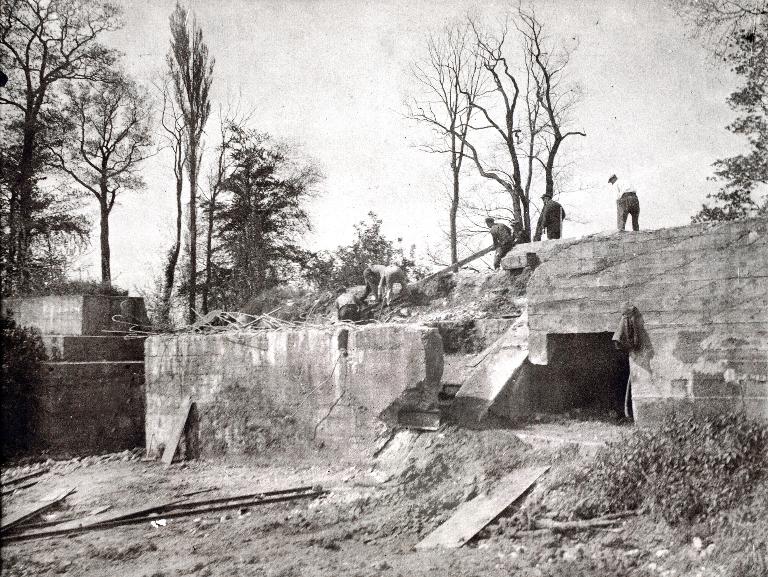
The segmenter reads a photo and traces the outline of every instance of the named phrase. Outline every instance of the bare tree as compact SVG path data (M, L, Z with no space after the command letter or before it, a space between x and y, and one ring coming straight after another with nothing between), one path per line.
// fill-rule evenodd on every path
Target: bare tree
M186 128L186 152L190 186L189 213L188 217L189 229L189 288L187 317L190 324L195 319L197 272L197 206L198 176L201 159L203 131L209 116L211 107L209 97L215 59L209 56L208 48L203 39L202 30L194 19L189 24L187 10L177 3L175 9L170 18L171 41L167 61L170 76L173 81L176 102L182 112Z
M50 103L53 90L63 82L77 80L93 82L104 78L105 73L116 60L117 53L100 44L99 39L104 33L119 28L119 9L114 5L97 1L69 0L3 0L0 5L0 64L10 77L9 83L0 96L0 105L21 117L22 141L18 161L14 163L17 171L11 187L10 204L8 261L19 277L18 282L23 288L35 204L34 200L36 159L42 127L41 115Z
M171 300L175 279L175 273L180 253L183 222L182 200L184 180L184 172L187 162L187 148L184 140L187 129L184 116L175 101L172 87L169 79L165 79L158 88L162 98L162 105L160 119L166 145L173 155L173 169L175 180L176 217L175 230L175 239L168 253L164 270L162 292L159 314L161 321L167 324L170 320Z
M474 19L468 19L474 35L475 50L490 88L473 97L470 90L463 88L462 92L481 120L480 124L469 123L469 130L462 138L467 152L481 176L499 184L511 197L513 214L530 236L531 229L530 209L532 188L537 181L537 174L542 173L545 185L544 192L554 193L562 143L568 137L585 133L564 130L578 95L575 88L563 83L563 73L568 63L569 51L565 48L554 50L546 47L541 24L535 15L521 10L513 21L521 42L523 66L515 67L507 54L511 32L508 21L497 31L490 30ZM487 150L502 149L504 158L498 158Z
M544 164L545 178L545 194L554 195L556 166L560 148L567 137L576 135L587 136L581 131L564 131L563 127L567 124L571 110L578 100L578 93L575 88L563 85L563 73L569 62L570 53L566 50L551 53L544 44L545 40L542 33L542 26L535 16L521 11L519 16L521 24L517 28L525 39L525 47L531 71L529 75L533 80L536 88L537 101L546 116L546 121L539 132L544 137L546 152Z
M460 187L460 176L465 155L466 137L473 109L472 103L479 95L481 88L479 63L472 50L471 30L468 24L445 27L441 33L430 35L427 41L427 55L424 60L413 65L412 74L425 94L413 98L408 104L408 117L429 126L434 133L437 144L426 144L421 148L431 153L448 154L452 180L449 214L449 236L451 263L458 263L457 217L461 198Z
M97 198L100 210L100 243L102 284L111 285L111 257L109 239L109 217L119 194L126 190L134 190L144 187L144 182L137 170L140 162L152 154L152 132L150 108L147 94L133 82L121 75L115 75L106 84L71 86L67 88L61 135L57 142L47 144L55 167Z

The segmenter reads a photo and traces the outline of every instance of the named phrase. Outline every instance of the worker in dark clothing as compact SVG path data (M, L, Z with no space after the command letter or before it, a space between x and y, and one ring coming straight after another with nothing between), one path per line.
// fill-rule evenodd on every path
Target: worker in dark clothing
M533 241L540 241L542 233L546 229L547 239L559 239L561 236L561 225L566 216L564 210L560 204L552 199L551 193L545 193L542 197L544 202L537 225L535 235Z
M623 184L616 184L619 178L614 174L609 179L609 184L615 184L617 192L616 202L617 204L617 227L619 231L625 231L627 218L630 214L632 218L632 227L633 231L639 231L639 215L640 209L639 200L636 191L632 185L622 179Z
M488 217L485 222L489 228L490 233L493 239L493 245L496 251L494 261L494 269L498 270L504 256L514 247L515 243L512 232L509 227L502 223L496 223L492 217Z
M522 244L530 242L530 236L529 232L525 229L520 221L517 220L512 223L513 225L513 239L515 245Z
M361 319L362 302L354 293L348 292L343 288L338 288L337 293L336 305L337 311L337 317L339 321L359 322Z

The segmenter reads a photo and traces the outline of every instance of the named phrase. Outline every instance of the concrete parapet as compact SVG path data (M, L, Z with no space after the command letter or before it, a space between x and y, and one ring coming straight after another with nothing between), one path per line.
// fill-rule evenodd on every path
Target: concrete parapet
M142 361L144 356L144 338L133 338L127 339L121 336L89 336L67 335L43 335L43 341L49 360L58 362L63 361L73 362L100 361Z
M105 330L127 331L129 325L113 322L112 317L116 315L131 316L136 323L148 324L143 298L139 297L117 297L101 295L58 295L54 296L10 298L2 301L2 310L4 314L11 312L17 325L34 327L44 334L67 335L102 335Z
M149 451L159 452L166 441L176 412L186 395L192 396L196 407L186 438L189 450L202 455L260 452L266 448L308 447L315 442L346 449L367 443L377 434L380 423L396 424L399 409L414 406L425 408L436 402L443 365L442 343L437 329L403 324L344 326L277 331L223 333L206 335L167 335L150 337L145 344L146 378L146 437ZM340 354L337 339L341 331L348 331L348 357Z

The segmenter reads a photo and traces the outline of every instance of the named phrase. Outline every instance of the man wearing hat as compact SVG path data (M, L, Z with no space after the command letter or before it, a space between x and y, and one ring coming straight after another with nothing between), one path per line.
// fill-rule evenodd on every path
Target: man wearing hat
M639 200L633 186L627 182L623 184L616 184L619 179L614 173L609 179L609 184L615 184L617 192L617 227L620 232L625 230L627 218L630 214L632 217L632 227L634 231L639 231Z
M493 217L489 217L484 220L488 227L493 240L493 245L496 251L494 261L494 269L498 270L502 259L515 245L515 241L512 232L509 227L502 223L496 223Z
M542 197L544 204L542 208L535 232L534 241L540 241L543 230L546 230L547 239L559 239L561 236L561 226L562 222L565 218L565 211L558 202L553 200L551 193L545 193Z

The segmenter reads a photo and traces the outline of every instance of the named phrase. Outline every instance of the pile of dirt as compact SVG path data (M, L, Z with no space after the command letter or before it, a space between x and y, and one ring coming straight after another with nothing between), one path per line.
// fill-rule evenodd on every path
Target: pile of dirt
M450 426L438 433L415 434L407 431L399 432L380 454L368 475L383 481L365 503L368 513L357 529L366 535L367 542L382 543L405 541L411 547L453 514L459 505L478 494L488 492L502 477L533 459L527 445L521 441L510 431L499 430L471 431Z

